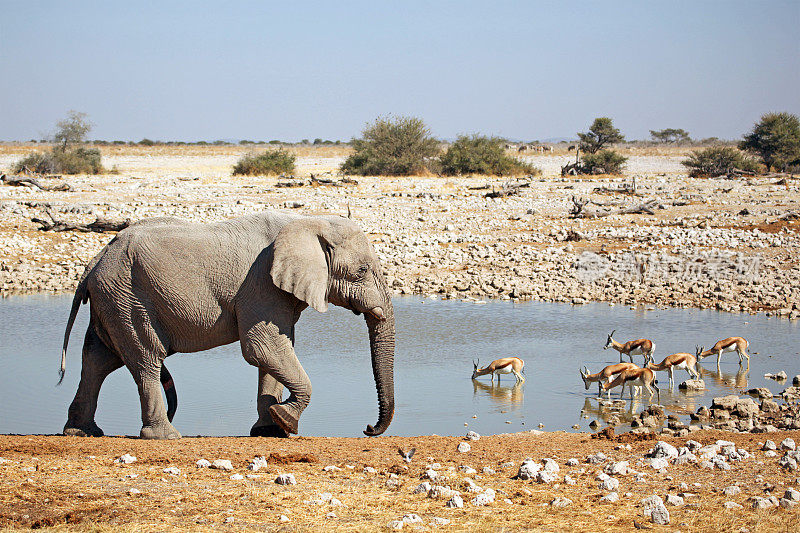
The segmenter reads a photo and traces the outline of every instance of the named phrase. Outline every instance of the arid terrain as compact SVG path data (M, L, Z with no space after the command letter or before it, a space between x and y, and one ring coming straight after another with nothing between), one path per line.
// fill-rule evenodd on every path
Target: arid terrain
M777 454L761 451L767 437L779 445L787 436L798 440L799 431L754 435L700 430L690 437L699 445L711 445L722 439L751 456L726 463L727 470L699 463L672 464L644 458L657 442L619 437L621 442L592 439L586 434L546 433L485 436L471 442L454 437L294 438L287 440L256 438L190 438L169 442L107 437L97 439L50 436L0 436L0 528L53 528L57 530L141 531L190 530L375 531L401 527L395 522L407 517L403 529L430 531L439 529L456 531L519 530L630 531L636 524L659 531L795 532L800 521L800 505L774 506L762 500L774 496L777 502L800 487L797 471L789 472L779 467L780 449ZM643 515L642 499L655 495L665 500L670 524L659 526ZM543 461L554 474L534 480L513 479L525 458ZM453 493L443 489L416 492L429 465L441 477L428 483L460 492L464 508L446 507ZM196 466L200 460L230 460L231 471ZM396 448L417 448L411 464L405 465ZM274 479L285 473L294 474L296 485L278 485ZM484 506L474 499L492 489L495 500ZM258 471L247 468L257 456L268 459ZM688 440L668 437L664 440L680 449ZM117 462L125 453L137 458L130 465ZM471 450L462 454L456 449L460 442L469 442ZM565 507L557 507L558 497L570 500Z
M689 150L682 148L630 148L623 151L629 158L625 176L560 177L560 167L575 157L564 148L551 154L523 156L543 170L543 174L518 183L513 195L491 198L487 194L507 191L508 179L477 177L356 178L357 183L342 182L336 170L347 154L347 147L294 147L299 159L295 178L231 177L232 164L250 149L231 146L103 147L104 166L117 172L96 176L66 176L72 192L43 191L35 188L0 186L0 293L63 292L74 288L86 262L112 237L108 234L41 232L32 218L48 219L47 208L57 220L86 224L98 217L119 220L169 215L199 221L212 221L269 208L345 215L349 210L371 237L395 293L435 295L445 298L531 299L568 302L606 301L629 305L715 308L735 312L763 311L787 318L800 318L800 180L794 178L690 179L680 162ZM652 201L652 214L619 214L594 218L570 218L573 200L590 199L589 209L602 213ZM0 168L5 169L36 145L5 145L0 148ZM60 178L44 178L46 184L60 183Z

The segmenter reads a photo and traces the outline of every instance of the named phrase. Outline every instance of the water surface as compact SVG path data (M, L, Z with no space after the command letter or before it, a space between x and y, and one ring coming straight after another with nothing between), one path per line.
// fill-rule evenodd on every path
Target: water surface
M460 435L468 428L486 434L536 429L541 422L546 430L569 430L576 423L585 431L590 420L600 417L595 384L586 392L577 370L586 364L593 372L620 360L617 351L602 349L607 333L616 328L616 340L650 337L657 343L655 360L680 351L694 352L695 344L710 345L727 336L743 336L750 341L751 362L750 373L739 372L737 354L724 353L719 374L714 360L704 360L702 373L709 390L702 393L679 393L677 384L687 378L686 372L676 370L676 389L669 393L667 372L657 372L662 402L672 412L693 411L712 397L750 387L767 387L778 393L786 386L764 378L764 373L785 370L790 377L798 373L798 323L758 316L680 309L634 311L622 306L489 301L485 304L406 297L394 299L397 326L396 379L396 414L387 434L409 436L425 434ZM16 296L0 300L0 433L59 433L80 377L81 344L88 321L88 306L82 306L72 334L64 383L56 388L62 340L72 296ZM296 330L296 351L313 384L312 402L300 420L300 434L326 436L361 436L366 424L377 421L377 398L372 374L366 324L347 310L331 306L327 313L305 310ZM237 343L205 352L173 355L166 360L179 394L179 407L173 423L183 435L246 435L256 419L257 370L242 359ZM108 435L137 435L141 424L137 388L124 367L108 377L100 394L97 422ZM507 355L524 358L527 383L515 387L513 376L505 375L493 387L488 376L471 381L472 361L479 358L482 364ZM647 401L626 401L625 410L635 412L647 407Z

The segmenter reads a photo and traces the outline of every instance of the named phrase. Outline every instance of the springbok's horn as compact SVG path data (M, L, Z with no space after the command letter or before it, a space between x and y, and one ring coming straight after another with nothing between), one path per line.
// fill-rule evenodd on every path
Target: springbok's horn
M609 335L609 337L612 337L616 330L612 330L612 331Z

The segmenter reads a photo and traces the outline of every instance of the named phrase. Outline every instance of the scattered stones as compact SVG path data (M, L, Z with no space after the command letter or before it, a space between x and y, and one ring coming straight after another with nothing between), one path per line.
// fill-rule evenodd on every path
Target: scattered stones
M785 491L784 498L792 501L799 502L800 502L800 491L797 490L792 488L790 488Z
M457 450L461 453L466 453L471 451L471 447L469 443L465 442L460 442L457 447Z
M124 464L131 464L137 461L136 457L126 453L119 457L116 461L117 463Z
M452 520L448 519L439 517L433 517L430 523L435 526L445 526L450 524Z
M457 491L452 489L448 486L440 485L433 485L428 493L428 497L434 499L442 499L447 500L452 498L461 494Z
M261 456L262 457L255 457L249 464L247 468L252 471L257 471L263 468L264 469L268 468L268 463L265 457Z
M543 471L555 473L559 472L560 468L557 462L549 458L542 459L543 465Z
M429 468L425 470L425 472L421 475L421 479L427 479L433 481L435 481L440 478L440 477L439 473L431 468Z
M403 516L402 521L406 524L420 524L424 523L423 519L417 514L413 513L408 513Z
M598 452L594 454L587 457L586 462L590 464L599 464L604 462L607 460L607 456L603 452Z
M413 494L418 494L423 493L428 494L432 487L432 485L429 481L425 481L421 483L413 490Z
M205 459L200 459L195 463L197 468L208 468L211 466L211 462Z
M731 501L725 501L723 505L726 509L733 510L743 509L743 506L738 503Z
M296 485L296 480L294 474L290 473L284 473L277 476L274 481L276 484L283 485Z
M477 473L477 471L473 468L465 465L461 465L459 469L463 473L467 475L473 475Z
M237 473L230 476L230 479L236 481L245 479L244 478L244 476L240 474Z
M608 463L604 468L604 472L609 475L619 475L624 476L628 474L629 470L629 461L617 461L619 462Z
M610 477L599 484L599 489L605 491L616 491L619 487L619 481L615 478Z
M778 381L782 381L787 380L788 376L785 371L781 371L777 373L767 373L763 376L768 379L772 379Z
M168 474L175 475L175 476L180 475L181 471L179 468L172 466L163 469L163 472Z
M686 390L695 390L693 391L705 390L706 388L704 380L700 379L690 379L685 381L684 381L679 384L679 389Z
M660 497L656 495L652 495L641 500L640 503L643 509L642 512L643 516L648 517L656 524L665 525L670 524L670 517L669 512Z
M775 506L770 499L762 497L755 496L747 500L750 502L753 509L767 509Z
M783 450L795 450L796 448L795 441L791 438L785 438L780 444L780 449Z
M486 489L485 491L479 494L472 500L471 504L478 506L485 506L490 504L494 502L495 498L495 491L492 489Z
M600 500L602 502L615 503L619 501L619 496L618 492L611 492L601 497Z
M468 431L465 437L467 439L472 441L476 441L480 439L480 435L477 432L473 431Z
M524 461L520 467L517 474L517 478L523 480L531 480L542 467L542 465L533 461L533 460L529 458Z
M534 480L538 483L551 483L557 481L558 477L556 473L543 470L541 470L535 473Z
M724 488L723 487L722 493L726 496L730 497L735 496L741 493L741 491L740 487L735 485L731 485Z
M684 505L684 498L678 495L667 494L666 499L666 503L667 505L676 506L680 506Z

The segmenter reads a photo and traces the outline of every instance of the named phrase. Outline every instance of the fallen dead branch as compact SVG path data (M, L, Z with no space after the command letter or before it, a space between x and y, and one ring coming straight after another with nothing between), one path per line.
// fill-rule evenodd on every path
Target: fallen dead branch
M11 186L19 186L31 188L37 188L44 191L73 191L74 189L71 185L66 182L61 182L51 186L42 183L36 178L24 176L9 176L4 174L0 177L0 181Z
M46 220L34 217L30 220L40 225L39 231L53 231L57 232L70 231L93 232L101 233L111 231L118 232L128 227L131 222L129 218L123 221L114 221L102 218L98 216L93 223L85 224L77 224L56 219L52 212L49 208L45 208L45 212L50 220Z
M570 210L569 213L572 218L597 218L614 215L623 214L654 214L654 209L659 203L657 199L652 199L640 204L627 207L622 207L605 211L601 211L588 207L591 202L589 199L581 198L576 198L573 194L572 198L573 206Z
M518 181L516 182L508 182L502 185L500 189L494 189L484 195L487 198L501 198L520 194L522 188L530 187L530 182L524 182Z

